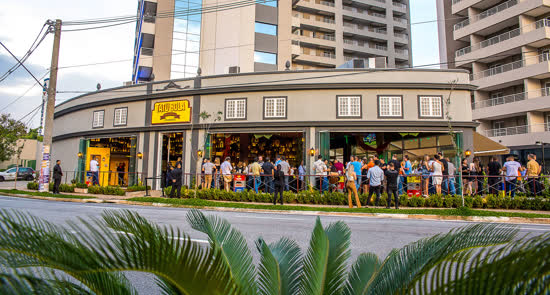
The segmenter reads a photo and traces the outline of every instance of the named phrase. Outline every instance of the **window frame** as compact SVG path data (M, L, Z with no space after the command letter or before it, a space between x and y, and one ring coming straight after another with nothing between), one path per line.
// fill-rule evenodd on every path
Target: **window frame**
M377 95L377 118L380 119L403 119L404 117L404 110L403 95L385 94L381 95ZM387 116L382 116L380 112L380 106L381 98L383 97L396 97L400 98L401 112L400 116L391 116L393 115Z
M128 107L119 107L114 109L113 120L113 127L127 126L128 120ZM116 124L116 116L117 110L121 110L124 109L126 110L126 116L124 124Z
M254 50L254 62L257 63L273 65L277 65L278 63L278 58L277 53L267 52L266 51ZM256 53L263 54L272 55L276 58L275 59L274 63L270 63L264 62L256 61Z
M362 119L363 115L362 104L362 95L337 95L336 98L336 118L339 119L347 119L345 118L352 119ZM340 115L340 107L339 102L340 98L344 98L353 97L358 97L359 99L359 115L343 115L345 116ZM348 104L348 108L349 110L349 106Z
M92 118L92 129L97 129L104 128L105 114L105 109L101 109L103 110L97 110L93 111ZM101 113L99 112L103 113L101 124L101 126L94 126L95 114L96 113Z
M273 36L278 36L279 31L278 26L278 25L265 22L255 21L255 33L264 34L264 35ZM256 25L259 25L257 24L262 25L270 26L274 27L275 31L275 33L273 34L261 32L258 32L257 29Z
M288 117L288 96L265 96L263 97L262 116L263 120L286 120ZM274 99L277 98L284 99L285 104L285 108L284 110L285 114L284 117L267 117L266 114L266 103L267 99ZM276 110L273 111L276 113Z
M443 119L444 117L443 97L442 95L419 95L417 96L418 108L418 118L423 119ZM422 97L439 98L440 102L440 116L424 116L422 115L421 102L421 98L424 98ZM431 106L431 101L430 104Z
M247 115L248 101L246 97L241 97L243 98L226 98L224 104L224 121L238 121L247 120ZM240 118L228 118L227 113L228 115L227 109L229 100L230 101L241 101L239 100L244 100L245 105L244 110L244 117Z

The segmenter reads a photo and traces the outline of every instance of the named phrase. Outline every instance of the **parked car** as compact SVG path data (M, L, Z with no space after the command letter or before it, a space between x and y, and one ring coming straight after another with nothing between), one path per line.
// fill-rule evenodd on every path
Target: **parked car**
M24 180L31 181L35 179L35 172L32 168L26 167L19 167L18 170L17 176L18 180ZM16 168L14 167L2 172L0 172L0 183L1 181L10 180L14 180L15 178L16 172Z

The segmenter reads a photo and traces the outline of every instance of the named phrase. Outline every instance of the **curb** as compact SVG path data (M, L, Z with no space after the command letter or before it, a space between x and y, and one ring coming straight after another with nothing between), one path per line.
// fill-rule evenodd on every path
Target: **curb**
M199 208L213 211L234 212L263 213L272 213L294 215L327 216L362 217L379 218L404 219L427 220L454 221L485 222L533 224L546 224L550 225L550 218L501 217L489 216L459 216L437 215L415 214L408 214L370 213L331 212L319 211L307 211L285 210L257 209L234 208L224 207L215 207L205 206L201 207L160 203L149 203L121 200L83 199L44 197L20 194L1 193L3 195L22 198L64 202L87 203L107 203L138 206L161 207L186 208Z

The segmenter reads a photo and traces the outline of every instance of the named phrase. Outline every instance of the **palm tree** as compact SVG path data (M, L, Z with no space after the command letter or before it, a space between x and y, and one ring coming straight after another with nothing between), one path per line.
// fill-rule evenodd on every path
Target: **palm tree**
M186 217L193 229L207 234L210 245L205 247L194 242L184 233L177 229L154 224L132 211L105 211L101 217L62 227L23 213L1 210L0 215L0 294L137 294L134 287L123 274L129 270L155 275L156 282L165 294L420 294L548 294L550 290L550 234L518 239L518 229L514 226L494 224L478 224L470 225L412 243L400 249L395 249L382 261L373 253L362 254L350 265L350 229L344 222L337 222L323 227L318 217L307 249L303 254L297 243L287 238L268 244L261 237L255 242L260 255L259 265L254 265L252 253L242 234L225 220L214 215L206 216L199 210L191 210Z

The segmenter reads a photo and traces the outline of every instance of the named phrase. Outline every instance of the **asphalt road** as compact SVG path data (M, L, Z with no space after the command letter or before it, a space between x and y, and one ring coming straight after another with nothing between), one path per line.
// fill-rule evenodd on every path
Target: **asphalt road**
M13 189L15 186L16 188L14 180L9 180L1 182L0 183L0 189ZM28 181L18 180L17 183L17 188L24 188L26 189Z
M374 252L382 259L394 248L398 248L422 238L431 236L438 233L446 232L453 228L464 226L468 222L427 220L416 220L381 218L321 216L321 221L325 226L334 221L342 220L348 224L352 231L351 244L352 258L364 252ZM0 208L25 211L57 224L62 224L69 220L74 220L78 217L86 218L91 217L96 217L104 210L117 210L128 209L133 210L152 221L162 225L172 225L183 230L199 243L207 243L205 235L190 228L185 219L186 214L189 209L179 208L148 207L110 204L99 204L58 202L8 197L0 196ZM304 252L307 248L316 216L266 213L220 212L204 210L205 214L215 214L227 220L243 233L255 257L257 264L258 254L254 244L255 239L261 236L268 242L273 242L284 236L296 240ZM153 286L153 282L149 276L145 278L140 274L130 274L129 277L136 285L141 294L155 294L158 290ZM526 234L539 235L550 231L550 226L544 225L522 224L520 234Z

